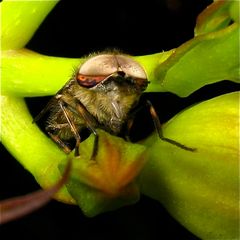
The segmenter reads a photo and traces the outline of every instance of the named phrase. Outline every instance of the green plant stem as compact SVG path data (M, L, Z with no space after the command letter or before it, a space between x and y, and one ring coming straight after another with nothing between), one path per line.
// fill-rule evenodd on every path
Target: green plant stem
M1 32L2 36L1 37L1 49L4 50L15 49L19 49L25 46L32 37L35 32L39 26L48 14L59 1L3 1L0 6L1 6L1 28L2 26Z
M5 96L1 96L1 140L8 150L27 170L31 172L38 182L44 189L55 184L61 175L58 169L58 164L66 159L66 155L48 138L44 134L37 126L38 125L32 123L32 118L23 99L15 97ZM57 195L61 198L68 194L65 188ZM70 202L71 197L67 198L63 198L62 201Z
M58 90L62 88L65 84L71 77L74 72L74 70L83 60L79 59L75 59L55 57L46 56L26 49L22 49L18 50L10 50L2 52L2 95L9 95L29 97L38 96L55 95Z

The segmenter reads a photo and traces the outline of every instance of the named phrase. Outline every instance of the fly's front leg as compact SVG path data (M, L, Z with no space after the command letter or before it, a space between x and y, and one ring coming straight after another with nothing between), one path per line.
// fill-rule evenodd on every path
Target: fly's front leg
M93 133L95 137L94 140L94 145L91 157L92 160L94 160L97 154L98 150L98 146L99 136L96 131Z
M163 136L161 124L157 114L152 104L148 99L146 102L146 103L149 108L150 112L151 115L154 123L155 128L157 131L159 138L165 141L178 147L188 151L194 151L197 149L189 147L188 147L178 142L171 139L167 138Z
M57 133L56 135L48 131L47 134L48 132L48 134L54 142L56 142L66 154L68 154L72 151L71 150L59 137Z
M87 110L79 100L76 104L76 111L81 115L84 120L86 125L88 128L94 135L95 136L93 149L91 157L92 160L94 160L97 154L98 148L98 144L99 136L95 128L96 125L96 121Z
M75 150L75 156L79 156L79 147L81 140L80 136L76 127L73 120L72 119L70 111L66 105L65 107L65 102L64 102L61 100L59 100L59 104L62 111L69 125L70 129L71 130L73 134L75 139L76 139Z
M130 118L127 120L126 129L124 133L124 137L126 141L131 142L130 136L128 135L130 135L130 131L132 127L134 122L134 118Z

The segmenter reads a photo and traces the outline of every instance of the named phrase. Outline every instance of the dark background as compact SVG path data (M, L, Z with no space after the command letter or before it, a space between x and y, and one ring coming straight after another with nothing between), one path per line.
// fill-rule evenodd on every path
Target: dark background
M193 37L193 33L196 17L211 1L203 0L154 0L142 1L138 0L106 1L88 1L61 1L47 17L27 46L30 49L46 55L69 57L81 57L95 51L105 50L107 48L117 48L132 55L140 55L149 54L171 49L176 47ZM176 239L193 240L198 238L189 232L170 216L159 203L143 195L140 201L135 205L124 207L118 210L100 215L94 218L86 218L78 207L66 205L53 200L46 206L30 215L1 227L0 234L2 240L19 238L24 240L33 239L84 239L128 239L135 240ZM224 81L202 88L187 98L182 99L170 93L146 94L147 98L151 100L153 104L160 101L163 105L157 110L162 123L184 108L192 104L218 95L236 90L238 85L230 82ZM0 178L1 184L1 199L24 194L39 189L38 185L30 174L1 146L2 165ZM31 111L34 116L42 109L48 98L35 98L26 100ZM137 126L143 121L150 121L141 117L137 121L134 131L138 133ZM143 137L151 130L141 131L138 137Z

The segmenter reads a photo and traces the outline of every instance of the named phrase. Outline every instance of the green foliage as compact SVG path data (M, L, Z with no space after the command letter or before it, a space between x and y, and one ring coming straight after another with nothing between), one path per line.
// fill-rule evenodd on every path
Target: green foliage
M1 29L2 36L1 37L1 49L4 50L15 49L13 50L19 49L25 46L44 19L51 10L58 2L56 1L3 1L1 4L1 18L2 22Z
M189 146L197 148L197 152L191 152L183 150L157 139L155 135L141 143L146 147L129 143L105 133L100 133L101 138L99 155L95 164L101 165L105 170L114 169L119 173L119 169L124 169L123 173L128 173L128 182L123 182L123 178L115 178L123 175L115 174L110 170L110 180L105 183L92 180L101 176L105 179L107 171L103 171L105 175L101 175L99 169L92 165L92 161L86 153L92 150L91 137L81 145L81 160L74 158L72 175L67 185L54 198L67 203L78 203L88 216L93 216L107 210L135 202L139 196L139 188L144 193L163 203L172 215L194 233L202 238L224 238L237 237L236 226L239 220L239 208L237 158L238 147L237 142L238 136L237 121L239 117L238 108L238 93L232 93L200 104L180 114L168 122L163 128L164 135ZM79 65L84 59L73 59L44 56L23 48L30 39L44 18L57 2L53 1L5 1L1 3L2 19L2 53L1 72L2 76L1 117L1 138L3 143L9 151L36 179L43 188L51 187L60 176L68 157L61 151L32 122L32 118L24 102L23 97L52 95L62 87L70 76L73 67ZM205 85L224 80L239 82L239 1L217 1L199 15L195 31L195 37L175 49L165 52L144 56L134 57L144 66L151 83L146 91L153 92L167 91L182 96L186 96ZM136 185L136 177L143 167L143 172L139 176L140 182ZM114 159L118 167L114 168L108 166ZM107 153L110 145L114 158L109 157ZM113 179L117 183L114 187L110 184ZM148 162L144 166L145 156ZM95 176L92 169L96 170ZM147 146L147 154L144 151Z
M147 139L145 144L149 146L148 150L149 158L140 176L142 191L145 194L161 202L175 218L202 239L237 239L238 235L239 217L239 121L239 99L240 95L237 91L205 101L186 110L177 115L169 122L165 125L164 132L166 137L179 141L188 146L197 148L196 152L185 151L158 140L157 136L154 134Z
M98 130L99 138L98 152L94 160L91 157L94 141L94 136L92 135L80 145L80 157L74 157L73 153L69 156L73 158L73 170L70 178L67 184L68 191L73 197L86 215L91 217L103 212L118 208L122 206L134 203L139 199L140 191L135 179L139 174L146 161L146 157L145 152L146 148L142 145L129 143L118 137L112 136L103 131ZM64 169L63 165L61 163L59 168Z

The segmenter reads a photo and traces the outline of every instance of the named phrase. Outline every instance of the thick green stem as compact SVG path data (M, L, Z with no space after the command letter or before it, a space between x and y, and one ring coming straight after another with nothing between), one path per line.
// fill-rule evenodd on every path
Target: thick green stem
M1 6L1 28L2 26L1 33L1 49L4 50L15 49L19 49L25 46L31 38L39 26L48 14L59 1L3 1L0 6Z
M58 165L67 157L49 138L48 139L37 126L38 125L32 123L32 118L27 108L23 99L14 97L2 96L1 99L1 139L3 143L9 151L26 169L32 173L41 186L45 188L51 186L57 182L61 175L58 169ZM59 193L60 198L66 194L68 194L65 188L64 194ZM64 196L62 200L69 202L69 197L67 200Z

